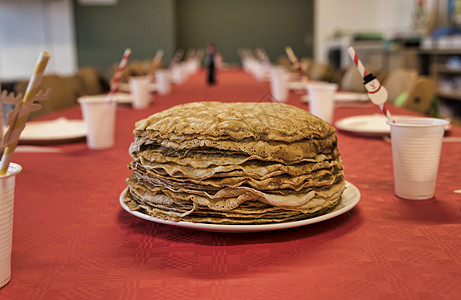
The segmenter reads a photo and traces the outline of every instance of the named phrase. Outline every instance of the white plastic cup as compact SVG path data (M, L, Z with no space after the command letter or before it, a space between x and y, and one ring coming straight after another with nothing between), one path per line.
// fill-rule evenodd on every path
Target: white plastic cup
M130 92L132 96L132 105L134 109L143 109L147 108L150 104L151 97L150 90L150 78L146 76L135 76L129 78Z
M158 70L155 72L155 76L157 88L157 92L162 95L170 94L171 90L171 80L170 71L165 69L166 70Z
M270 81L271 93L273 97L276 102L286 102L288 99L288 82L289 74L281 67L273 67L270 71Z
M334 105L334 96L337 90L338 86L337 84L324 82L311 82L307 84L307 88L309 103L309 111L314 115L330 123L331 123L333 119Z
M171 67L171 71L172 81L177 84L179 84L183 83L184 80L185 82L185 75L181 64L177 64Z
M267 69L264 64L261 63L257 61L254 61L252 65L252 72L257 81L263 81L267 79Z
M13 236L13 218L14 206L15 184L15 177L22 171L22 167L19 165L14 163L10 163L7 173L8 174L0 176L0 287L2 287L10 281L11 277L11 260Z
M399 119L394 123L387 121L391 128L391 134L394 176L394 182L395 194L401 198L413 200L421 200L434 198L434 196L442 143L445 127L450 123L446 120L431 118L415 118Z
M87 144L90 149L106 149L111 147L114 145L115 123L117 101L109 100L105 97L84 96L77 99L81 107L87 133Z

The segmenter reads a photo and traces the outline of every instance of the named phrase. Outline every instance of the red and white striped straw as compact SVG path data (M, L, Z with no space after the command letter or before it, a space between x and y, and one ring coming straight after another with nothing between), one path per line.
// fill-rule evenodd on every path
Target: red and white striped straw
M131 54L131 49L127 48L124 52L123 56L121 60L117 70L113 76L110 82L110 90L108 95L108 99L112 99L113 100L115 94L122 77L122 74L127 64L129 58Z
M357 68L362 77L363 78L368 75L363 65L355 51L353 47L352 46L348 48L348 53L349 53ZM382 112L385 116L390 122L395 123L395 121L392 117L390 112L384 103L384 104L379 104L379 106Z
M362 63L358 57L353 47L352 46L348 48L348 51L356 66L358 70L362 77L363 79L367 74L367 73Z
M303 72L301 64L296 56L293 51L291 47L287 46L285 49L287 55L289 59L300 75L303 81L303 82L307 82L307 77Z

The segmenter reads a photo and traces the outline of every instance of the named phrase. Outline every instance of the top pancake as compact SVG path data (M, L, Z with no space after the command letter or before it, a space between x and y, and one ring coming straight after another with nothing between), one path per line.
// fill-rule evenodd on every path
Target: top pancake
M134 134L147 133L151 138L172 139L177 141L193 139L199 137L205 137L210 140L217 139L239 141L250 138L256 140L285 142L289 143L306 139L324 139L335 132L335 128L326 122L304 110L286 104L269 102L250 103L252 102L237 103L205 102L194 102L176 106L153 115L136 123Z

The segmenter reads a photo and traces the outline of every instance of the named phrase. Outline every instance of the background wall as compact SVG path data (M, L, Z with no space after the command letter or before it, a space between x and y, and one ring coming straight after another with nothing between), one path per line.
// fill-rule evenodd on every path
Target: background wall
M175 43L175 19L174 0L119 0L117 4L112 6L84 6L77 3L74 4L77 43L77 49L79 66L91 65L97 67L107 72L110 67L119 62L125 49L132 48L132 55L130 60L145 59L152 59L157 49L162 48L165 53L165 59L170 59L176 48Z
M313 0L219 0L176 0L176 21L177 33L176 37L177 47L185 49L190 48L204 48L208 42L214 42L217 46L217 50L223 55L225 62L240 63L237 53L237 49L243 47L253 49L259 47L264 48L272 62L285 53L284 48L289 45L299 57L304 56L312 57L313 29Z
M170 60L176 49L203 48L210 42L216 43L219 52L223 55L226 62L235 63L241 62L236 52L239 47L251 48L264 47L273 61L284 52L285 46L290 45L299 56L312 56L312 22L313 0L203 0L119 0L116 6L85 6L75 3L75 13L78 57L79 65L91 65L106 69L120 58L124 48L129 47L133 49L132 59L151 59L158 48L164 48L166 63Z

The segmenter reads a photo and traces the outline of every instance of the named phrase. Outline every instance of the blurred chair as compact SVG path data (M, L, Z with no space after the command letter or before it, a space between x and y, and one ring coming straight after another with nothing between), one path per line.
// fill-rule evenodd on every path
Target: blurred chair
M329 63L325 62L312 62L308 68L307 71L307 75L310 80L326 81L330 81L333 77L334 70L333 66Z
M282 55L278 57L275 63L276 65L281 66L292 72L295 71L293 65L289 59L286 55Z
M333 73L333 75L331 81L333 83L338 84L338 88L340 86L341 82L342 79L347 69L343 67L339 67L341 68L336 68Z
M433 102L436 96L437 90L437 84L436 80L430 77L424 76L419 76L416 81L416 82L410 90L406 99L404 103L403 102L403 107L424 114L429 115L433 115Z
M408 69L400 68L402 69L397 69L390 71L383 82L381 82L388 91L388 101L393 104L397 98L405 92L408 93L413 87L416 82L418 75L417 71L413 69Z
M339 82L339 89L341 90L353 92L366 92L363 82L363 79L356 66L352 64L345 69L344 73Z
M311 59L306 57L303 57L299 59L299 60L303 73L307 74L308 70L312 63L312 61Z
M63 77L67 82L69 86L72 90L74 90L78 97L82 96L87 95L87 93L85 85L82 77L77 74L71 74L73 75L63 76Z
M127 68L129 76L143 76L148 75L151 71L151 61L143 61L139 60L137 61L133 61L127 65L126 69Z
M58 75L54 74L47 74L44 75L40 84L39 89L45 92L47 89L51 89L50 97L46 100L39 102L43 106L37 111L31 112L29 116L30 119L36 118L43 115L75 105L78 97L78 92L72 88L67 79ZM21 93L24 95L29 81L19 81L15 86L15 94Z
M109 84L100 70L96 68L88 66L85 66L78 69L77 75L81 78L83 86L85 90L85 95L92 95L106 93L109 89Z
M342 76L339 81L339 89L346 91L362 93L366 92L366 90L361 75L353 63L344 69ZM369 66L364 66L368 73L372 73L382 84L386 77L387 73L384 71L375 70Z

